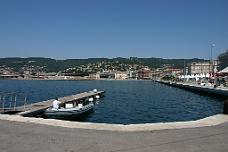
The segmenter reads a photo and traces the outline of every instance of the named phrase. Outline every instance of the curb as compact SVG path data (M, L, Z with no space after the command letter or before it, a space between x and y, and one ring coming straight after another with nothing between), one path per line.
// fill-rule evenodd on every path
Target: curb
M228 115L220 114L219 114L194 121L173 122L160 123L156 123L136 124L130 124L126 125L120 124L114 124L98 123L82 122L64 121L64 120L46 119L40 118L24 117L16 115L12 115L0 114L0 120L5 120L15 122L20 122L38 124L62 127L69 128L88 129L93 130L114 131L134 132L145 131L166 130L173 129L194 128L202 127L215 126L223 123L228 122Z

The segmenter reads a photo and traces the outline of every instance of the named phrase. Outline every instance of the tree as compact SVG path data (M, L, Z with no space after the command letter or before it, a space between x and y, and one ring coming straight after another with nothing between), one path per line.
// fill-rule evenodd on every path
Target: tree
M228 65L228 49L223 53L222 53L218 56L219 66L219 70L221 70L227 67Z

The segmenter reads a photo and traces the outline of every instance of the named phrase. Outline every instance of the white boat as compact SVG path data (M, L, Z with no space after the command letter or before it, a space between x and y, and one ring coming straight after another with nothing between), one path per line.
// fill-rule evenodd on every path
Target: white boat
M79 105L76 107L67 106L66 104L65 108L62 107L58 109L51 107L45 110L45 115L49 118L55 117L53 118L60 117L66 118L69 117L74 117L79 116L83 114L87 113L93 110L95 105L93 104L95 103L91 102L90 103L85 105L81 104L77 104Z

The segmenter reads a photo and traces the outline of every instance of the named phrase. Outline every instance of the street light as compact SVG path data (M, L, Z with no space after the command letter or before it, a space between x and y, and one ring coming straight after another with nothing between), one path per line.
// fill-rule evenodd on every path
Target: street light
M209 73L211 77L213 73L214 75L214 68L213 64L213 60L212 51L214 46L215 48L215 44L213 42L210 46L210 55L209 68Z
M210 48L211 48L210 61L213 61L212 50L214 46L215 48L215 44L213 43L212 43Z

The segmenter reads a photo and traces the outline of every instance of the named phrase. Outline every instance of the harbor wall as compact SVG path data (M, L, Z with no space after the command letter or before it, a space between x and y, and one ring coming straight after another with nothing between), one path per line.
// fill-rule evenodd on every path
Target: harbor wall
M167 85L176 87L188 90L194 92L203 93L208 94L208 95L222 98L226 98L227 100L228 96L228 88L223 88L219 87L215 88L211 86L203 86L196 84L192 84L176 82L162 81L157 81L155 82L159 82L159 83Z

